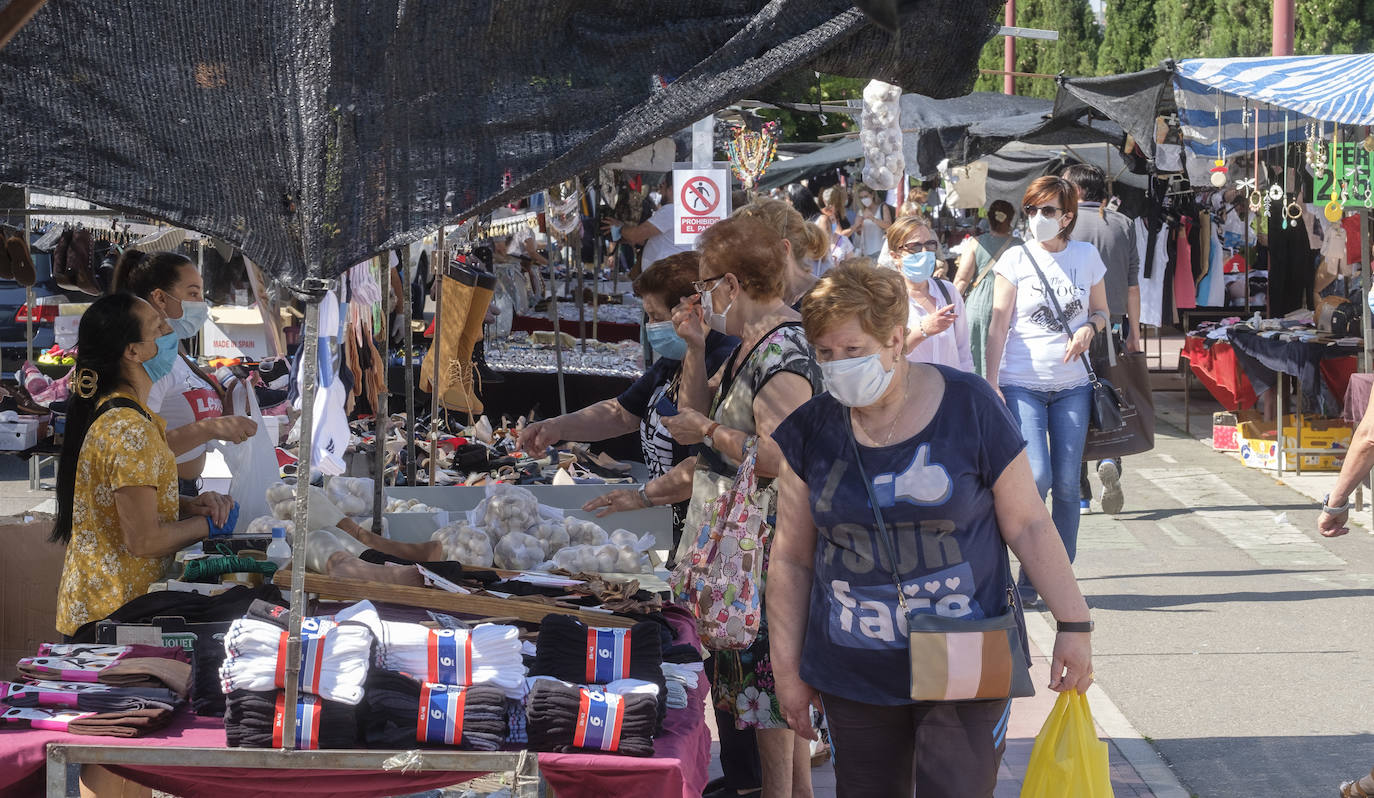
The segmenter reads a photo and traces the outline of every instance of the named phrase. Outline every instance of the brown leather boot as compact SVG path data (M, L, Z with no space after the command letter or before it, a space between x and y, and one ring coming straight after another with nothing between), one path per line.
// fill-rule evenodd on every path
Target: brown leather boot
M442 285L435 329L438 346L431 345L422 360L419 385L420 391L434 394L435 360L437 356L440 396L453 382L450 365L455 361L459 339L462 337L476 279L470 271L444 267L439 272Z
M486 312L493 298L497 280L493 275L486 273L476 273L465 323L456 343L455 358L451 373L457 380L440 394L440 402L446 409L475 416L483 412L484 407L477 395L476 370L473 360L473 349L481 337Z

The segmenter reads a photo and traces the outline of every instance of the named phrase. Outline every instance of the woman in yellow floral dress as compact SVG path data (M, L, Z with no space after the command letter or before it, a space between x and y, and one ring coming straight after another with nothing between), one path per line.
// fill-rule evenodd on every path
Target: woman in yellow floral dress
M176 463L165 438L165 423L145 408L151 385L170 368L176 356L177 339L169 324L149 303L125 293L100 298L84 313L79 326L77 361L57 484L58 513L52 539L68 545L58 599L57 630L68 637L84 624L107 616L162 577L171 554L207 536L230 534L236 521L237 508L229 497L209 492L193 499L178 496Z

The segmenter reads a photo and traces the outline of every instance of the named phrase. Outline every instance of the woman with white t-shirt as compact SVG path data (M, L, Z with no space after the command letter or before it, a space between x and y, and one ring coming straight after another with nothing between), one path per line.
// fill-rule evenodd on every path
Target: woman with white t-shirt
M908 299L908 314L905 354L908 361L943 365L969 372L973 371L968 325L964 317L963 299L952 284L934 276L939 243L932 229L919 217L901 217L888 228L887 241L891 262L903 275Z
M196 496L199 492L198 482L205 463L206 444L213 439L241 443L256 433L257 425L249 418L224 414L224 396L221 388L187 356L182 345L169 373L154 382L148 397L147 407L166 421L168 444L176 458L180 495ZM203 280L190 258L173 252L144 253L136 249L128 249L115 266L112 293L128 292L145 299L166 318L180 341L198 335L208 316L208 306L203 298Z
M1008 248L995 266L996 281L986 353L986 378L1001 393L1019 425L1041 497L1052 491L1052 516L1072 563L1074 558L1080 517L1079 469L1089 423L1091 389L1088 374L1079 356L1088 350L1093 337L1109 325L1103 278L1106 268L1096 248L1089 243L1068 240L1076 219L1077 193L1073 185L1059 177L1047 176L1032 181L1022 200L1030 235L1029 243ZM1036 602L1037 592L1023 573L1017 583L1024 603ZM1053 293L1064 318L1046 293L1047 286Z

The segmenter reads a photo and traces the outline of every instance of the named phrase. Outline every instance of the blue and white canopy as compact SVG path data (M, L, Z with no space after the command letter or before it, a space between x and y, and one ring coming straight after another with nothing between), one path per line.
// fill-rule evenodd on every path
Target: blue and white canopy
M1184 132L1193 153L1216 158L1219 144L1228 154L1254 147L1257 132L1261 149L1282 144L1286 126L1290 140L1302 137L1304 126L1312 121L1353 125L1374 125L1374 54L1204 59L1185 59L1176 63L1175 95ZM1249 127L1243 123L1248 115Z

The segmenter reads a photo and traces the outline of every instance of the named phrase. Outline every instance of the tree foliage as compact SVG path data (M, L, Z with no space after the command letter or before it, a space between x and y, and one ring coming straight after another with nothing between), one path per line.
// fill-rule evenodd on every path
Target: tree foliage
M1104 75L1138 71L1154 66L1157 62L1152 56L1152 41L1147 32L1155 29L1155 0L1108 0L1105 10L1105 28L1097 59L1097 74Z
M1087 0L1018 0L1016 26L1054 30L1060 34L1057 42L1023 38L1016 40L1015 71L1036 74L1092 75L1096 73L1098 49L1102 40L1102 32ZM1057 90L1051 78L1016 78L1016 93L1027 96L1052 98ZM980 68L998 70L1003 68L1004 37L995 36L984 48L980 56ZM1000 91L1003 86L1003 75L980 75L974 89L982 91Z

